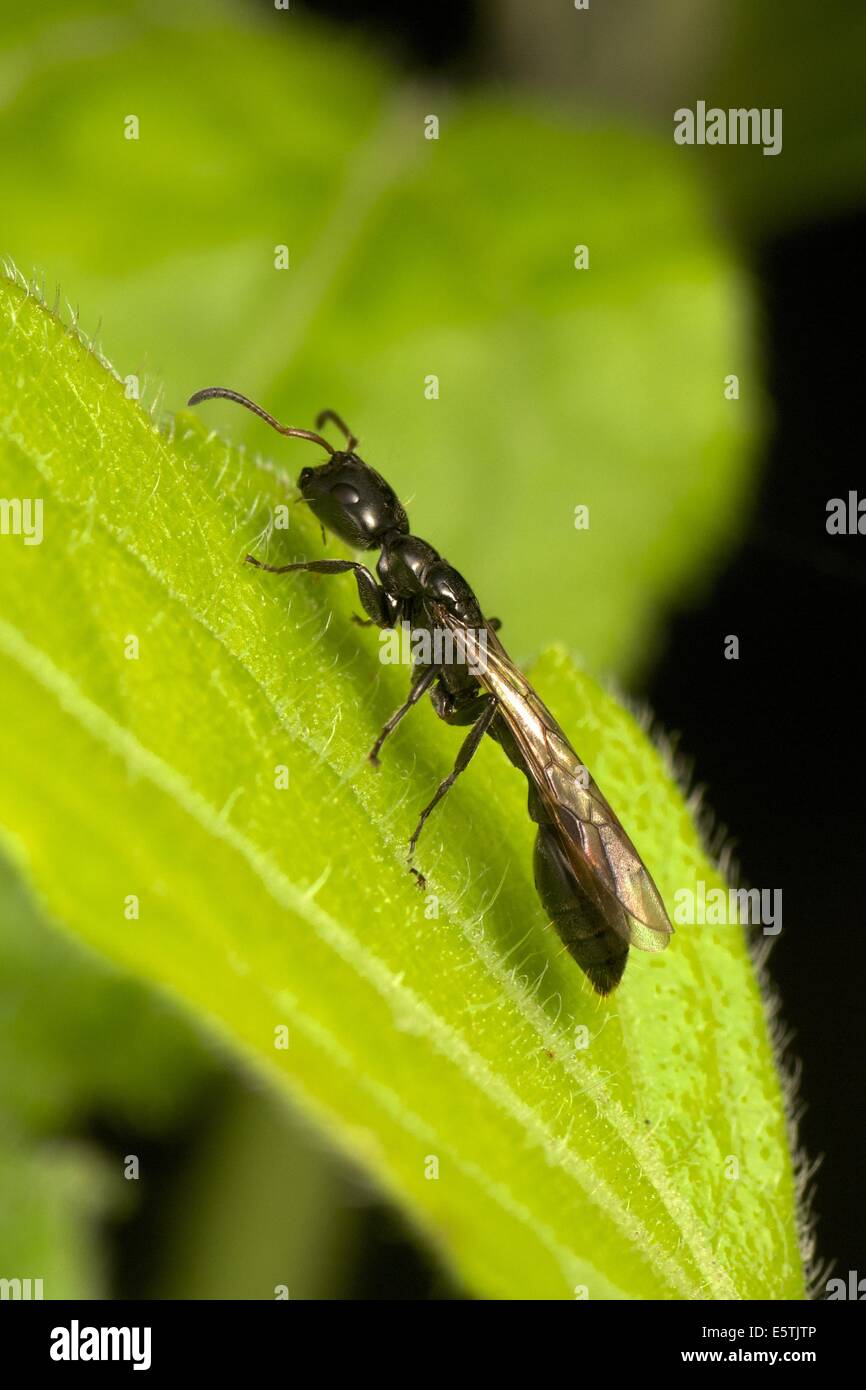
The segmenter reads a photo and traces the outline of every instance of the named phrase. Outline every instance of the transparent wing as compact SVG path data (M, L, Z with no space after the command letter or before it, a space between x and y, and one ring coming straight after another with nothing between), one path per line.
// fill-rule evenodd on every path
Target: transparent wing
M659 952L666 947L673 930L657 887L613 810L577 756L556 720L505 651L492 629L485 629L484 637L438 604L432 606L435 619L452 632L458 653L474 670L482 684L492 693L524 759L540 798L549 812L578 883L604 913L611 927L628 943L644 951Z

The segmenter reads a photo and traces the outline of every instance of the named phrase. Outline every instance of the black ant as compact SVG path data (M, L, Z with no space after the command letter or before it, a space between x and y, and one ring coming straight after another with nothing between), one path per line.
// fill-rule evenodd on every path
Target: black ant
M311 441L329 453L326 463L302 469L297 483L302 497L324 528L354 549L380 551L375 574L359 561L344 559L309 560L274 566L247 555L248 563L273 573L353 574L367 624L390 630L403 624L430 639L428 654L414 659L409 696L385 724L368 757L377 766L383 743L427 691L438 716L448 724L470 727L452 768L422 812L409 843L409 864L427 818L471 760L486 733L494 739L529 782L529 814L538 826L534 857L535 884L541 900L567 948L599 994L606 995L621 981L630 944L652 953L666 948L672 929L659 892L621 824L555 720L498 640L499 621L485 618L470 585L429 543L411 533L407 514L389 483L355 453L358 440L335 411L325 410L316 419L317 430L332 422L346 438L346 448L337 450L318 432L284 426L258 405L235 391L217 387L195 392L188 405L212 398L230 399L255 413L281 434ZM423 888L423 875L412 869Z

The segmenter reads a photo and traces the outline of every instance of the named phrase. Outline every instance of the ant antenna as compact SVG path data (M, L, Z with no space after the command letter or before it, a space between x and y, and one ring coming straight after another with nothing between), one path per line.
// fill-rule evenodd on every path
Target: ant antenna
M350 431L341 417L334 410L326 409L318 414L315 421L317 429L321 429L328 421L334 423L346 437L349 451L353 450L360 440Z
M282 435L303 438L319 445L332 455L336 452L331 444L321 435L307 430L284 426L260 406L240 393L227 388L213 387L200 390L192 395L186 404L193 406L207 399L220 398L230 400L243 406L257 415Z

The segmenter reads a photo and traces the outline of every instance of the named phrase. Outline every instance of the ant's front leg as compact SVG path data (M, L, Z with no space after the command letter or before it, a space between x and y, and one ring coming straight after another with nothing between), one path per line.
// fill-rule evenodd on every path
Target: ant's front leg
M399 617L402 610L400 601L386 593L385 601L389 611L389 619L385 626L393 628L399 626ZM375 625L372 618L363 618L353 612L350 616L353 623L360 627L366 628Z
M299 571L326 574L353 572L356 582L359 598L370 622L383 629L392 625L391 612L386 592L378 583L368 568L359 562L346 560L317 560L305 562L296 562L278 566L269 565L248 554L245 561L258 568L276 574Z

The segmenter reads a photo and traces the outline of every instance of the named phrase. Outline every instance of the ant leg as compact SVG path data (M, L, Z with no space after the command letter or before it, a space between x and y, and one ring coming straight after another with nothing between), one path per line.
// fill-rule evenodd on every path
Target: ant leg
M423 827L430 814L447 793L461 772L465 770L478 748L490 726L497 712L497 703L492 696L485 696L486 705L483 711L472 727L458 752L452 772L441 782L433 797L422 812L418 823L409 843L407 860L421 887L425 886L424 877L410 865L417 842Z
M401 611L401 601L385 592L384 602L389 614L388 622L383 625L387 627L398 627L398 617ZM374 620L370 618L363 618L354 613L350 615L351 619L357 626L366 628L374 625Z
M358 562L345 560L323 560L292 563L280 566L273 566L260 561L251 555L246 555L246 561L258 568L276 574L299 571L326 574L352 572L355 578L360 601L371 622L382 628L390 627L391 617L385 591L377 583L369 569Z
M316 428L320 430L328 422L334 423L347 439L348 450L352 451L358 443L358 439L348 428L340 416L334 410L326 409L319 413L316 419Z
M472 725L486 711L489 695L481 689L469 690L457 695L448 690L440 683L431 691L431 699L435 712L440 719L452 726L465 726Z
M394 713L386 723L368 755L368 759L374 767L379 767L379 759L378 755L386 738L392 733L402 719L421 698L439 672L437 668L432 666L425 669L420 677L412 684L407 700Z

